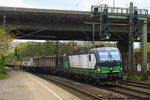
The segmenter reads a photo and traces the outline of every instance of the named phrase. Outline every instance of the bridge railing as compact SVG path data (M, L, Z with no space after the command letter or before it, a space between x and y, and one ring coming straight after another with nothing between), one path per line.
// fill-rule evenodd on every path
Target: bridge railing
M126 15L130 14L129 9L130 8L124 8L114 7L116 8L112 7L108 7L108 12L111 14L125 14ZM137 9L138 13L138 15L142 15L147 16L148 14L148 10L144 9Z
M120 8L108 7L108 12L111 14L120 14L123 15L121 14L128 15L130 14L129 8ZM147 16L148 14L148 10L144 9L137 9L139 17L140 16Z
M114 15L114 14L119 15L130 15L130 9L128 8L114 7L108 7L108 13ZM139 17L140 16L147 16L148 14L148 10L146 9L137 9ZM98 11L99 13L103 12L103 10L105 7L106 6L102 4L98 6L96 7L98 7Z

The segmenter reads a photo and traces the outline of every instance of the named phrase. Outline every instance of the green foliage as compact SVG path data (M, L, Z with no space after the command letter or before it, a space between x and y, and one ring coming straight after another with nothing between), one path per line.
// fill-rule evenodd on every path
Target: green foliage
M13 60L16 59L15 54L14 52L10 52L7 56L6 58L6 62L9 63Z
M2 73L4 69L4 57L2 56L0 56L0 73Z
M72 51L76 49L79 49L79 47L77 43L78 42L60 42L59 45L59 55L62 55L66 52Z
M57 42L55 41L48 41L44 42L26 42L17 44L17 52L20 58L21 59L26 57L30 57L45 56L51 56L56 55L56 44ZM78 48L77 42L58 42L58 52L59 55L63 55L65 52L74 50L77 46ZM11 54L10 55L11 57Z
M29 42L25 42L27 43L21 43L17 45L18 50L18 54L21 58L28 57L43 56L50 55L54 54L54 43L49 42L43 43Z
M0 75L0 79L2 79L8 76L7 75L5 72L1 72Z
M6 56L6 55L11 48L12 48L12 43L11 45L12 40L16 37L10 32L12 31L8 28L0 26L0 56Z
M96 48L102 46L103 45L105 47L117 47L117 44L114 42L110 42L98 41L94 42L94 44L88 41L83 41L85 42L82 42L78 44L79 48L86 52L90 49L92 48Z
M113 42L101 42L101 44L102 44L106 47L117 47L117 44Z
M147 52L150 52L150 43L147 43ZM141 52L141 48L136 48L135 47L134 52Z
M145 81L150 83L150 74L148 77L148 80Z
M140 52L140 48L134 48L134 52Z
M5 59L7 54L11 48L12 46L11 41L12 43L12 41L15 37L11 32L11 30L7 27L0 26L0 74L3 74L4 70Z
M4 78L5 76L5 74L4 73L0 73L0 79Z
M150 52L150 43L147 43L147 51Z
M133 77L134 81L135 80L141 81L142 77L142 74L140 73L134 73L133 76L130 72L130 74L126 74L125 78L126 76L126 79L129 78ZM150 82L150 74L148 74L148 80L145 80L145 82Z

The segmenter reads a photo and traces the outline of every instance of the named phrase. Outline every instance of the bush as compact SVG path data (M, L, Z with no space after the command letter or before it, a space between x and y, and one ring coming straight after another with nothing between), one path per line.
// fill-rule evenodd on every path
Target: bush
M2 56L0 56L0 73L3 73L4 69L4 65L5 61L4 63L4 57Z
M5 72L1 72L0 75L0 79L2 79L6 77L6 73Z

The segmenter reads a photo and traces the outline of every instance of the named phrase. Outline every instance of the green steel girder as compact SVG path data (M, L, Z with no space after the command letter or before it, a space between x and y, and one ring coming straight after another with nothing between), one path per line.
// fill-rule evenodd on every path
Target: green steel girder
M141 61L142 71L142 80L147 80L148 79L147 70L147 20L144 20L142 24L142 33L141 40L142 38L141 43L141 55L142 63Z
M109 15L109 17L108 15L109 19L119 19L124 20L122 19L129 20L129 15L125 15L127 16L123 15L122 16L120 15ZM143 16L139 17L139 19L140 21L147 20L147 17L144 17Z
M107 16L111 19L127 19L128 21L129 17L130 16L122 16L112 15Z

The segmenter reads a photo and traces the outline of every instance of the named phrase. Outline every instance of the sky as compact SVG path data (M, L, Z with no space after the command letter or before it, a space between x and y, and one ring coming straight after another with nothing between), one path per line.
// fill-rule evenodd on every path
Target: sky
M34 8L38 8L51 9L55 9L72 10L80 10L89 11L91 7L91 5L104 4L108 4L108 6L113 6L113 1L115 2L115 7L127 7L125 8L129 7L129 2L134 2L134 5L138 7L140 9L149 9L150 11L150 0L4 0L0 0L0 6L4 6L17 7Z
M127 8L129 7L129 3L132 2L135 4L133 5L138 7L136 8L142 9L146 9L150 10L150 0L0 0L0 6L15 7L33 8L37 8L50 9L54 9L71 10L86 11L90 11L91 5L107 4L109 6L113 6L113 2L115 2L115 7L123 7ZM27 40L23 40L21 41L25 41ZM21 40L16 40L19 41ZM43 42L42 40L41 42ZM138 46L137 44L136 46Z

